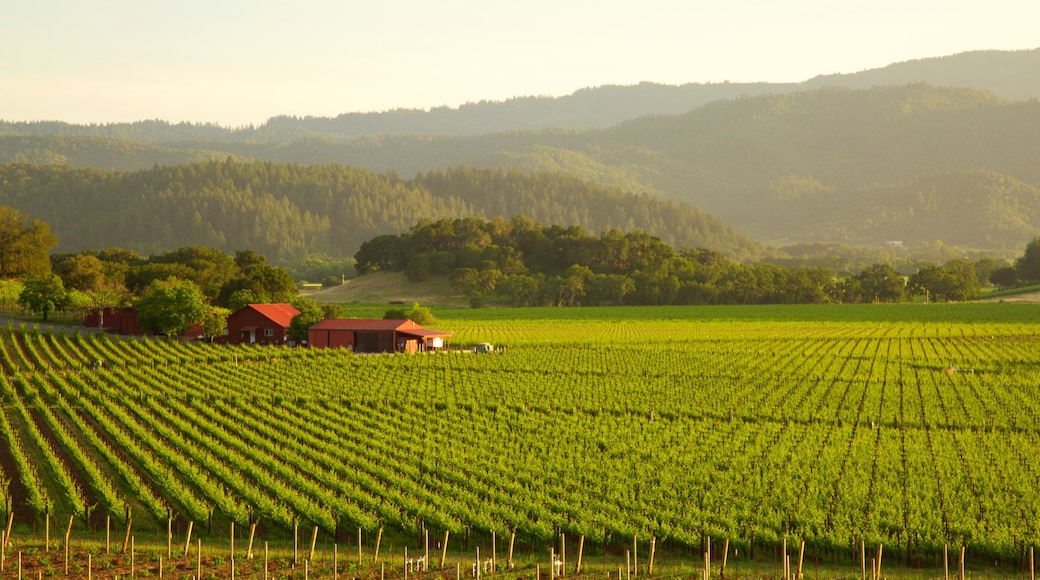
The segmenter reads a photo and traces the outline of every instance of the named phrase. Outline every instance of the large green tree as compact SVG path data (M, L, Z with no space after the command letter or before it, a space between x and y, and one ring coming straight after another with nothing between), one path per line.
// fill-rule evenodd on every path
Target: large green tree
M154 281L148 285L134 304L138 314L138 320L142 328L164 335L171 336L178 334L192 325L203 321L210 310L200 289L193 281L176 278Z
M25 282L18 298L18 304L34 313L41 315L44 321L48 320L50 314L65 307L68 301L68 294L60 277L52 273L48 273L28 278Z
M0 278L19 278L44 274L50 272L51 266L48 254L50 249L55 246L57 240L51 233L48 224L38 219L29 220L22 213L8 206L0 206Z
M1016 272L1019 279L1030 282L1040 281L1040 236L1033 239L1028 243L1022 256L1016 261L1015 266Z

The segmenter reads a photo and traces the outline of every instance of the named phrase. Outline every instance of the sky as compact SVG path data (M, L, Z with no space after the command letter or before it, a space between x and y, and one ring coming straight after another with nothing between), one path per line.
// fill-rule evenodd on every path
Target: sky
M275 115L334 116L343 113L446 106L524 96L563 96L585 87L652 82L675 85L693 82L798 82L821 74L850 73L903 61L980 50L1020 50L1040 47L1040 3L1035 0L566 0L190 0L6 0L0 20L0 119L8 121L56 120L77 123L115 123L149 119L210 123L231 127L258 125Z

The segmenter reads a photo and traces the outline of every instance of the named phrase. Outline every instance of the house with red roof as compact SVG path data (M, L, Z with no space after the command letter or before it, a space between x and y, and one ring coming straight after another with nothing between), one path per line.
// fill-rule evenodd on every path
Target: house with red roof
M243 307L229 316L227 322L227 342L233 344L285 344L288 340L288 331L292 318L301 313L289 303L276 303L274 304L250 304Z
M308 343L310 347L323 348L347 348L358 353L421 352L445 348L451 334L425 328L410 320L386 319L326 319L312 326L308 331Z

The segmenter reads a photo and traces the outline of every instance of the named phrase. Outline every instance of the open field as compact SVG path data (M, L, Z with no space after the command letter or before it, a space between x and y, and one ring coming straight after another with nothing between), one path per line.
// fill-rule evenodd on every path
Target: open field
M624 565L624 552L636 546L644 572L652 541L662 565L693 576L706 538L711 537L714 563L728 539L730 574L775 575L784 538L792 555L804 538L807 561L826 577L858 574L861 541L869 557L883 544L887 574L942 576L942 546L950 545L952 571L962 544L976 574L1022 576L1029 548L1040 544L1040 306L995 303L958 305L444 310L437 328L454 332L453 347L488 341L508 348L489 356L465 352L366 356L337 351L222 346L54 332L0 331L0 377L3 480L8 482L4 511L14 514L14 537L39 537L47 512L63 533L71 515L75 537L97 537L109 515L121 538L128 513L139 536L161 541L170 517L181 541L189 521L204 544L226 545L232 521L243 550L249 522L257 522L257 540L291 544L291 528L318 529L319 546L355 546L359 527L368 552L380 527L385 530L383 549L419 552L423 530L462 559L477 546L488 555L494 532L500 560L513 533L522 577L565 540L571 570L582 536L586 557L598 558L602 573Z

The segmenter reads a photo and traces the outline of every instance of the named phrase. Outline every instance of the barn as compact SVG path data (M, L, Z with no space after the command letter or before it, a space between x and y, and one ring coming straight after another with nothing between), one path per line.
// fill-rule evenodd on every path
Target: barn
M324 348L347 348L359 353L405 352L412 353L445 348L451 334L424 328L411 320L385 319L326 319L312 326L308 332L308 342L311 347Z
M301 313L288 303L277 303L273 304L248 304L230 315L227 321L227 342L233 344L243 343L248 344L285 344L288 339L288 331L292 318Z

